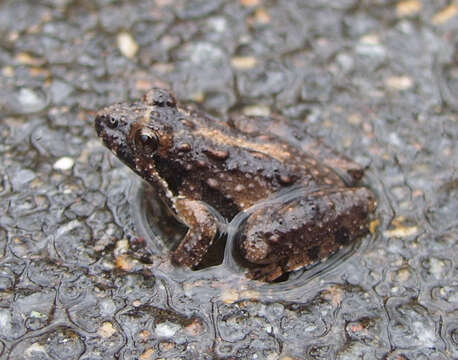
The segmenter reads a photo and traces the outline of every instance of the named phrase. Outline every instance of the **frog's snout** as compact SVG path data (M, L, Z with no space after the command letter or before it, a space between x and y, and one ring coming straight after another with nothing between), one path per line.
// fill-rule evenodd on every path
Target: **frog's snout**
M103 129L103 117L101 115L97 115L95 119L95 129L96 131L98 136L100 137L102 133Z

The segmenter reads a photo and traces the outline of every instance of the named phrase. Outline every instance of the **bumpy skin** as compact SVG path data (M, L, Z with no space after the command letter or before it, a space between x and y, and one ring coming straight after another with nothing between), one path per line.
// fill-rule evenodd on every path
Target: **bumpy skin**
M95 121L95 128L104 143L115 155L158 190L161 197L180 221L188 226L188 232L172 255L175 262L192 268L199 264L217 235L219 220L215 210L229 221L239 212L282 189L298 185L310 190L310 194L289 203L270 207L253 213L247 221L239 244L241 254L250 265L250 274L254 278L271 281L286 272L308 265L333 253L342 245L350 242L366 232L369 213L374 209L374 198L366 188L353 187L363 174L363 170L356 164L340 155L308 135L301 148L274 134L292 135L281 119L239 117L224 123L190 108L179 107L170 92L157 88L151 90L138 102L131 104L115 104L98 112Z

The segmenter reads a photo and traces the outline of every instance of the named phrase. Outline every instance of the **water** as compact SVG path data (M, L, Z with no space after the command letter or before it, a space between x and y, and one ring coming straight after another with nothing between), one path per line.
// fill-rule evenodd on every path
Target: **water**
M145 183L138 181L131 187L131 208L138 236L144 239L149 249L153 253L152 262L149 268L153 275L163 280L171 286L179 286L187 289L187 295L195 298L198 302L220 297L228 301L254 298L271 301L304 299L305 294L314 293L312 289L319 286L321 281L339 277L342 273L341 268L347 259L368 247L377 236L368 235L339 250L328 258L311 266L292 272L272 284L246 278L247 270L242 264L238 256L237 241L245 222L252 213L262 208L271 206L276 203L287 203L312 191L301 187L295 187L282 191L236 215L230 223L220 222L221 234L212 251L211 261L204 260L208 265L195 270L173 265L170 261L170 251L180 242L186 231L186 227L176 221L167 211L153 189ZM383 201L384 206L379 206L377 214L382 217L382 224L389 224L391 213L388 201ZM377 198L384 197L382 187L375 189Z

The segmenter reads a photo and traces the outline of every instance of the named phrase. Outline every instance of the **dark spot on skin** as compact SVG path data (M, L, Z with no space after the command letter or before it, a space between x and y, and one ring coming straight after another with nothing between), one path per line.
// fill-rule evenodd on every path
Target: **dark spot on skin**
M203 182L202 195L201 201L208 203L211 203L214 208L224 217L230 221L240 210L239 206L231 199L227 197L217 188L213 188L209 186L206 182Z
M343 227L342 227L337 231L335 233L335 239L337 243L341 245L345 245L349 243L350 237L349 233L347 228Z
M320 248L321 247L317 245L312 247L308 249L307 250L307 255L311 261L314 261L319 259Z
M354 181L358 181L362 178L364 174L364 170L360 169L349 169L348 172L353 179Z
M180 188L185 177L183 176L186 170L178 165L176 162L172 162L156 155L154 158L156 166L157 172L158 170L160 176L167 182L172 193L177 194L179 188Z

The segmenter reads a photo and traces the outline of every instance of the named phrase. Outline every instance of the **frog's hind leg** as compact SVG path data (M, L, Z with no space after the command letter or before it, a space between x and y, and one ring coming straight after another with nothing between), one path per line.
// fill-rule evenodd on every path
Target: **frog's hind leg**
M371 192L364 187L354 188L323 189L306 195L301 195L285 203L280 202L260 209L251 214L246 222L240 238L239 249L242 256L249 264L249 274L251 278L267 281L272 281L283 274L317 262L333 254L342 246L346 245L368 232L369 214L374 210L375 200Z
M178 264L193 268L199 265L218 235L219 231L219 226L221 222L216 213L204 203L200 201L182 198L178 198L175 204L179 220L188 226L188 231L176 249L172 252L172 260Z

